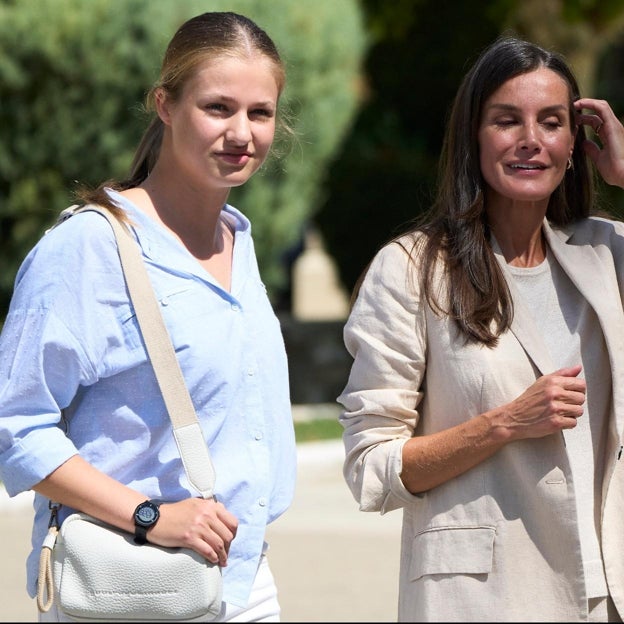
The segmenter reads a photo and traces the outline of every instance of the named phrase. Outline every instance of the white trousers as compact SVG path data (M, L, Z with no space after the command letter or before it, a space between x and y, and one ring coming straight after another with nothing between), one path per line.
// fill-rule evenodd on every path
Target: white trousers
M269 567L267 556L263 553L261 557L247 607L237 607L227 603L222 603L222 610L215 622L280 622L280 608L277 596L277 591L273 575Z
M261 557L247 607L239 607L223 602L220 615L211 622L280 622L280 610L274 578L270 569L267 557L263 552ZM39 622L76 622L76 619L59 612L56 601L47 613L39 613Z

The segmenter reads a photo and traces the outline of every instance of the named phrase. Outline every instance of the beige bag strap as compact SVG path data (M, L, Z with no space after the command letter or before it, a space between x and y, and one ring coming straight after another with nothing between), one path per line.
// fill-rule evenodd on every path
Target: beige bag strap
M189 394L172 344L167 330L138 245L129 228L104 207L88 205L73 210L72 214L88 210L97 212L106 218L111 225L117 241L119 253L126 283L143 337L167 410L172 422L174 434L187 476L192 486L205 498L213 497L215 476L215 472L191 398Z

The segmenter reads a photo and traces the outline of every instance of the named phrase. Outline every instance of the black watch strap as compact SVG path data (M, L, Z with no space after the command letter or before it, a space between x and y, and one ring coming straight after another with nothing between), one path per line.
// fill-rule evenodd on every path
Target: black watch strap
M135 529L134 542L139 545L144 545L147 541L147 527L139 525L135 525Z

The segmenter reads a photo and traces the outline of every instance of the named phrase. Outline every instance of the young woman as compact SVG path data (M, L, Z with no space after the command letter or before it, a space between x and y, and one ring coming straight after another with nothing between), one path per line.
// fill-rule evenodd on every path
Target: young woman
M81 193L82 202L106 205L130 225L139 245L216 468L216 500L201 500L187 482L165 408L127 295L113 232L105 219L93 212L79 213L47 233L26 258L17 276L13 300L0 340L0 476L10 496L26 490L36 491L33 551L28 560L28 592L36 594L38 558L49 518L48 500L61 502L60 520L77 509L134 534L134 511L150 499L162 500L159 518L146 532L147 541L163 546L188 547L223 567L224 595L220 620L278 621L280 611L274 582L266 558L265 528L291 504L295 482L296 454L290 406L287 364L282 336L258 271L248 219L226 201L231 188L244 184L264 163L273 142L285 73L278 51L268 35L251 20L231 12L214 12L197 16L181 26L167 48L160 77L148 98L155 115L138 149L129 179ZM54 609L41 619L60 618Z
M616 221L589 216L594 209L591 162L608 183L624 187L624 129L606 101L580 98L576 80L561 57L526 41L503 37L484 51L460 85L447 130L438 197L431 214L415 229L380 249L365 275L345 329L345 341L354 361L348 384L340 397L346 454L344 475L363 512L404 509L398 618L404 621L618 621L624 613L624 560L621 555L624 509L624 461L620 460L624 422L623 350L624 226ZM588 125L598 139L585 139Z

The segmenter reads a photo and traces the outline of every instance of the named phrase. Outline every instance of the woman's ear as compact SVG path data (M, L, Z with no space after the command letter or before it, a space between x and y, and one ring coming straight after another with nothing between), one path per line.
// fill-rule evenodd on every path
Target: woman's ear
M170 102L167 97L165 92L163 88L158 88L154 94L155 110L162 122L166 125L170 125L171 121L170 106Z

